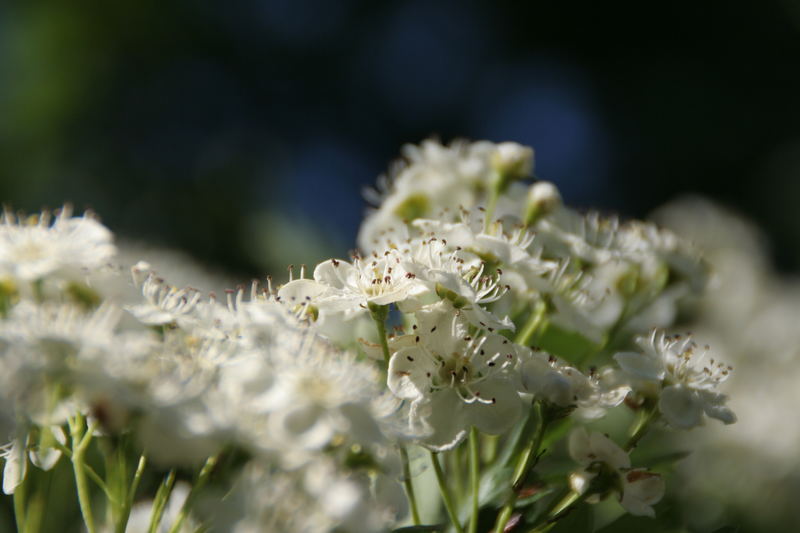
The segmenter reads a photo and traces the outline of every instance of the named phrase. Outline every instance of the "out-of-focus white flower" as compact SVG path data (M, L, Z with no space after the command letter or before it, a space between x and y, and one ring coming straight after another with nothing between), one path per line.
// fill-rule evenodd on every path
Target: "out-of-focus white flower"
M26 218L16 216L6 210L0 220L0 278L6 277L26 282L38 280L46 276L56 275L71 277L83 274L83 271L94 269L104 265L115 255L111 232L96 220L89 212L80 217L73 217L70 206L65 206L53 218L49 212L44 212L40 215Z
M511 143L500 145L484 141L475 142L455 141L449 147L432 140L427 140L418 145L405 145L402 151L404 160L396 166L390 178L379 184L380 192L373 193L369 199L379 207L365 218L359 231L358 242L360 248L368 252L379 249L385 232L393 231L418 218L429 218L443 210L451 210L456 217L460 207L473 208L486 201L488 191L493 185L498 176L498 164L516 178L528 175L532 154L527 148Z
M598 490L587 498L590 503L598 501L609 492L617 492L624 509L633 515L656 516L652 506L662 499L665 491L665 485L661 476L643 469L631 469L629 455L607 437L597 432L589 432L583 426L571 431L568 441L569 455L585 468L570 475L570 485L575 492L582 494L588 490ZM595 481L603 478L600 488L593 486Z
M209 522L214 533L275 533L293 531L312 533L324 533L334 531L351 531L355 533L374 533L387 530L398 518L397 510L370 495L370 477L354 472L350 473L338 468L327 458L320 456L318 460L295 472L278 471L254 460L246 466L233 489L218 506L208 510L214 518Z
M0 379L0 397L15 406L17 417L48 425L63 423L75 407L64 393L55 394L56 389L78 395L85 373L93 374L108 361L127 352L126 343L116 336L115 329L122 311L109 302L88 313L75 305L48 303L37 305L24 299L12 309L7 319L0 322L0 365L3 369Z
M654 213L655 220L697 244L711 266L711 281L704 297L693 303L690 327L696 338L710 343L719 357L735 366L737 370L724 385L739 422L732 426L710 425L702 431L676 435L684 446L691 447L693 453L678 464L679 490L675 493L684 501L686 522L698 529L716 529L735 516L746 516L754 528L766 531L793 530L800 528L797 504L800 475L797 459L800 449L800 425L786 422L796 419L795 407L800 401L800 328L796 327L800 312L800 286L794 277L779 275L769 261L769 237L741 215L700 197L687 197L663 206Z
M39 430L40 438L38 443L33 442L31 431L26 432L21 428L17 429L17 436L4 446L0 446L0 455L5 461L3 472L3 493L8 494L13 494L18 486L25 480L28 468L28 456L33 465L42 470L47 471L52 469L61 457L61 451L55 446L55 440L62 445L66 445L66 436L61 426L45 426Z
M8 495L13 494L19 485L24 481L27 474L27 447L28 439L26 434L25 436L16 438L11 442L0 448L0 455L5 461L3 473L3 492Z
M557 262L541 260L540 250L532 246L534 235L520 227L509 230L499 220L486 225L483 216L476 216L474 212L462 211L461 220L457 222L449 222L441 220L419 219L413 222L413 226L420 229L425 235L437 237L433 242L429 239L421 242L431 244L442 243L439 253L444 255L446 248L458 250L457 258L463 260L471 256L478 260L492 264L503 265L497 281L519 293L541 289L545 284L541 278L558 267ZM476 261L466 264L471 268L476 266Z
M127 306L126 309L145 325L162 325L172 323L178 323L190 317L197 305L201 297L200 291L191 288L179 289L168 284L163 279L158 278L147 263L139 262L131 268L134 282L141 287L145 302Z
M698 356L695 351L697 347L691 338L669 337L655 329L650 336L636 339L642 352L619 352L614 357L620 367L632 377L634 389L646 396L658 397L659 410L670 425L677 428L688 429L703 424L703 414L729 424L736 422L735 414L725 406L726 397L715 391L718 385L728 379L732 367L711 358L705 361L708 347Z
M297 323L291 324L284 318L280 328L274 328L269 336L263 333L270 325L264 313L287 313L283 306L269 301L254 305L242 331L247 350L244 358L223 368L220 385L225 388L229 404L238 405L241 413L240 429L257 449L280 455L285 463L305 462L336 438L347 437L363 444L383 439L371 403L378 397L379 373L370 362L357 361L353 355L338 350L310 330Z

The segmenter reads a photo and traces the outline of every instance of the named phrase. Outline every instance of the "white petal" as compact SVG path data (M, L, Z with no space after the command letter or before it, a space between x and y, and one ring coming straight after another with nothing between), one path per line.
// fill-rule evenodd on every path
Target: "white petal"
M319 264L315 269L313 275L314 280L320 283L337 289L341 289L348 285L352 284L358 274L354 266L345 261L332 259Z
M480 349L470 358L474 369L484 375L497 372L504 363L510 363L513 367L520 358L520 353L526 349L519 347L501 335L491 334L486 334L481 340Z
M723 404L728 400L725 395L708 391L697 391L703 403L703 408L707 416L721 421L726 424L731 424L736 422L737 418L734 412Z
M515 424L522 414L522 401L510 381L503 379L488 379L473 388L473 393L479 396L482 401L489 401L493 403L484 403L477 401L466 406L468 421L482 432L493 435L502 434Z
M399 398L412 400L417 399L429 394L432 376L438 371L428 355L418 345L398 350L391 358L388 371L387 384L390 390Z
M560 370L551 366L538 355L534 356L525 362L521 369L523 385L527 391L558 405L565 406L576 403L576 382ZM579 371L573 369L575 373Z
M590 445L592 452L597 458L596 460L600 460L617 469L630 467L630 459L627 453L623 450L615 443L603 434L598 432L592 432L590 435Z
M659 408L668 423L673 427L680 429L689 429L698 426L702 424L703 407L703 403L696 392L681 385L675 385L663 389L659 401Z
M572 430L568 438L568 450L571 458L582 465L587 466L595 460L590 443L589 432L583 425Z
M18 438L13 441L11 449L5 459L5 464L3 474L3 492L8 495L13 494L17 487L24 481L27 471L27 465L26 444L22 438Z
M665 484L663 479L660 475L642 470L633 470L624 474L623 479L624 490L620 503L629 513L634 515L655 517L655 514L651 506L660 501L664 494L665 490Z
M453 448L463 441L467 433L467 423L464 411L465 404L452 389L446 389L438 392L430 401L418 403L412 410L412 414L421 418L428 427L430 434L422 440L422 444L435 451L445 451Z
M319 449L326 445L334 435L335 430L324 409L314 405L308 405L278 412L271 415L269 420L273 435L280 443L290 446L298 446L306 450L310 449L314 450Z
M334 313L343 312L359 312L366 311L365 304L367 299L363 296L355 293L346 293L330 293L320 296L316 303L321 312L330 312Z
M29 451L30 459L32 464L45 471L52 469L61 457L61 451L55 447L49 447L43 450L39 449ZM66 443L66 436L63 430L60 426L51 426L50 429L55 439L63 445Z
M308 299L315 300L330 288L329 286L310 279L297 279L282 286L278 291L278 295L283 302L290 303L296 302L300 303Z
M478 304L474 304L469 307L462 309L465 315L472 325L483 328L490 328L494 330L515 330L515 325L507 316L502 319L497 318L496 316L486 310Z
M638 378L653 381L661 381L665 375L663 365L660 361L652 357L648 357L636 352L620 352L615 355L614 358L623 370Z

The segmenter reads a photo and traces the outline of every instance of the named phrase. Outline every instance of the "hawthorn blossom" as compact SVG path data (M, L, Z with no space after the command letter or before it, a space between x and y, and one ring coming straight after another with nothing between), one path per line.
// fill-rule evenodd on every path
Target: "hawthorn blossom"
M312 305L318 310L330 313L343 313L347 317L352 317L367 310L370 305L384 306L391 304L416 306L415 299L428 292L427 288L408 267L406 257L394 250L388 250L382 255L375 254L365 258L355 257L352 263L342 260L332 259L319 264L314 271L312 280L299 279L291 281L278 290L278 297L289 304Z
M487 272L486 263L473 254L459 250L450 250L446 239L430 238L412 240L402 251L413 258L413 265L416 279L443 300L449 301L451 305L462 312L472 325L490 331L506 329L513 330L515 325L508 317L498 318L484 307L501 298L508 288L499 283L499 272Z
M376 245L386 231L392 231L418 218L428 218L444 209L456 212L459 207L472 208L484 203L491 188L529 175L532 168L533 150L511 142L497 144L486 141L472 142L456 141L447 147L434 140L427 140L418 145L407 145L403 147L403 160L394 167L390 177L379 182L379 191L370 191L370 200L379 207L367 215L359 231L358 242L361 249L368 251L376 250Z
M585 418L598 418L609 408L620 405L631 388L626 385L613 383L607 386L594 369L588 376L570 365L561 362L555 357L542 351L532 350L526 347L518 347L521 354L520 363L520 374L522 390L533 394L537 397L562 407L573 406L581 408Z
M632 379L632 387L641 395L657 399L660 412L671 426L682 429L688 429L703 424L703 414L729 424L736 422L736 416L725 404L727 397L715 389L731 375L732 367L723 363L707 357L708 345L699 355L696 351L697 346L690 336L684 337L678 336L670 337L654 329L650 336L636 338L641 352L620 352L613 357L620 366Z
M39 442L34 444L31 439L32 433L18 430L18 435L10 442L0 447L0 458L4 458L3 479L2 487L5 494L13 494L17 488L26 479L28 468L28 456L33 465L42 470L47 471L52 469L59 460L62 454L56 445L56 441L62 445L66 445L66 436L62 428L56 424L51 426L44 426L39 430L40 434Z
M113 237L110 231L96 220L90 212L78 217L73 217L70 206L65 206L53 217L48 211L25 218L5 211L0 219L0 278L8 277L14 280L29 282L53 275L72 277L104 265L113 257L116 251L112 241Z
M186 320L191 315L201 298L201 292L191 288L179 289L168 284L162 279L156 276L147 263L140 262L132 267L131 271L135 283L141 287L145 302L127 306L126 309L145 325L162 325Z
M417 314L419 323L415 333L402 340L411 345L397 349L389 360L388 387L398 398L412 402L408 422L413 426L428 428L429 434L421 442L433 450L444 450L452 448L462 440L471 425L488 434L501 434L514 425L521 414L522 404L511 377L511 370L516 364L516 355L511 342L499 335L487 334L476 337L469 335L466 321L457 313L448 310L448 302L442 302Z
M587 491L593 491L587 500L591 503L597 503L610 492L616 492L623 508L631 514L654 517L655 513L652 506L662 499L665 491L665 484L660 475L644 469L631 469L629 455L607 437L600 433L587 431L585 427L578 427L571 432L568 439L568 448L570 456L585 468L570 475L570 485L575 492L582 494Z

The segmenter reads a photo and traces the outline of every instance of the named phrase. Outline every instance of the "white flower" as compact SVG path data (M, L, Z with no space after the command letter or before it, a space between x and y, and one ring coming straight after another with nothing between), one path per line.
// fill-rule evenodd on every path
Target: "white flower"
M417 218L428 218L443 210L450 210L456 215L459 207L473 208L485 200L487 192L498 176L498 164L516 177L519 173L528 174L532 153L529 149L513 143L499 145L485 141L475 142L455 141L449 147L432 140L427 140L418 145L405 145L402 150L404 160L394 168L390 179L384 179L379 185L380 192L373 192L370 199L380 206L365 218L359 231L358 242L361 249L368 251L379 249L383 234L387 231L394 230Z
M3 472L3 493L8 494L13 494L18 486L24 481L27 474L28 455L33 465L45 471L51 470L61 457L61 452L56 446L54 440L63 445L66 444L66 436L61 426L50 426L39 429L40 439L38 444L32 444L31 431L17 430L18 434L12 441L5 445L0 447L0 455L5 461Z
M631 514L655 517L653 506L663 497L665 486L661 476L643 469L631 469L629 455L607 437L597 432L588 432L585 427L578 427L570 433L568 444L570 456L585 468L570 475L570 483L573 490L581 494L588 490L598 490L586 500L593 504L598 501L611 490L619 493L621 505ZM603 477L600 488L592 485Z
M486 263L473 254L459 250L451 250L446 240L435 237L412 240L402 252L412 257L414 261L408 265L414 272L415 279L428 288L442 299L447 300L456 308L460 310L472 325L490 331L505 329L514 330L514 323L507 317L500 319L487 310L484 306L500 299L508 288L499 283L499 272L486 272Z
M145 325L161 325L175 322L181 325L185 324L185 320L191 316L201 297L200 291L191 288L179 289L168 284L163 279L158 278L147 263L139 262L131 268L134 282L141 287L142 293L145 299L145 303L127 306L126 309Z
M385 306L391 304L415 306L415 299L428 292L427 287L417 279L415 274L409 271L407 261L403 255L394 250L387 250L383 255L364 258L355 258L352 264L342 260L332 259L319 264L314 270L313 281L302 279L292 281L281 288L278 292L279 299L290 304L305 305L310 304L322 311L333 313L343 313L347 316L354 316L367 310L372 305Z
M8 495L13 494L19 485L24 481L27 474L27 449L28 437L27 434L23 437L17 437L11 442L0 448L0 456L4 459L5 463L3 473L3 492Z
M593 372L588 376L571 366L561 363L554 356L527 348L520 347L521 358L520 373L522 389L561 407L574 406L581 408L585 418L596 418L603 415L606 409L619 405L630 390L629 386L616 384L605 386L605 382L599 379L597 372Z
M703 424L703 414L729 424L736 422L736 415L724 405L727 397L715 391L718 385L728 379L732 368L711 358L705 363L708 347L698 356L695 351L697 347L691 338L671 337L654 330L650 336L636 339L642 352L621 352L614 356L620 367L632 377L634 389L646 396L658 396L658 406L663 416L672 427L687 429Z
M22 281L34 281L56 273L70 277L80 274L84 271L94 269L104 265L116 254L111 232L97 221L91 214L87 213L80 217L71 217L71 207L66 206L53 219L49 212L27 218L18 218L6 210L0 220L0 278L5 277Z
M62 423L74 408L63 394L65 389L76 395L75 387L84 383L84 376L97 372L112 355L122 358L127 351L126 343L117 337L115 330L122 311L108 302L89 313L74 305L47 303L38 306L24 299L13 308L7 320L0 321L0 365L3 369L0 379L0 395L19 409L16 414L46 425ZM50 397L60 386L62 394Z
M553 308L548 318L549 322L564 330L577 333L597 346L602 346L606 339L607 332L619 319L624 307L624 302L616 288L605 275L615 273L619 263L613 262L607 263L595 270L599 277L577 269L569 259L561 262L558 268L548 272L540 286L540 291L550 296Z
M488 434L501 434L512 426L520 416L522 404L509 373L516 363L516 353L512 343L500 335L490 334L472 337L463 318L449 309L447 302L442 302L431 309L418 312L417 334L407 336L414 344L399 349L393 354L389 364L388 387L398 397L412 402L409 424L426 427L430 434L421 442L434 450L444 450L452 448L462 440L471 425Z
M230 405L239 405L242 412L240 427L255 448L279 454L284 464L296 464L306 462L336 438L346 437L363 444L383 439L373 412L372 403L378 395L379 373L370 363L357 361L353 355L337 350L313 332L298 325L293 328L283 328L274 332L274 336L267 344L261 340L255 342L253 356L222 368L222 384L228 392ZM244 332L245 339L257 333L258 324L250 324ZM269 354L265 362L264 353Z
M297 471L280 471L253 460L246 465L232 489L217 506L208 510L209 515L213 517L214 527L213 531L237 533L279 533L288 532L325 533L333 531L347 531L355 533L375 533L389 530L398 517L396 510L370 494L369 477L344 471L325 455Z

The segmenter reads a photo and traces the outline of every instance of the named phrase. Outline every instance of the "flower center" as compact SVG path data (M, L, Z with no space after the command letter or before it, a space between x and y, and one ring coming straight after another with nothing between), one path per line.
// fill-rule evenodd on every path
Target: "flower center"
M439 379L442 384L447 383L454 386L465 384L474 379L475 377L470 359L461 353L453 352L450 357L442 360L439 372Z

